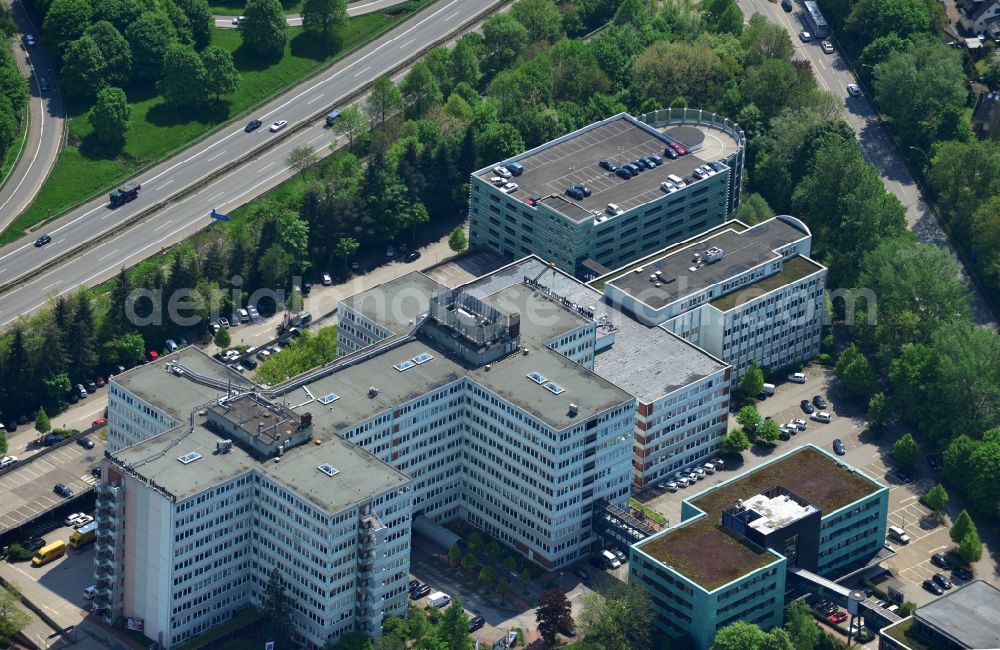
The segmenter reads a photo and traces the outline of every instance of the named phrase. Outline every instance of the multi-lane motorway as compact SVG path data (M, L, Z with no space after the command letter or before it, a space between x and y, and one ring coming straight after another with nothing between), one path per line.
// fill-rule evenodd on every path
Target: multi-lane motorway
M441 0L315 77L296 86L255 113L265 126L251 133L244 133L242 122L224 128L180 154L144 172L136 180L143 186L138 199L113 210L103 195L48 225L44 230L53 240L41 248L33 246L39 232L0 249L0 287L22 276L30 279L0 296L0 327L43 306L50 297L109 278L114 272L207 225L211 209L229 211L277 183L289 174L284 161L292 148L307 144L319 150L333 142L334 134L319 121L299 129L309 119L431 45L448 39L461 27L487 12L500 0ZM147 218L137 227L123 228L123 222L224 170L273 138L282 138L278 145L263 151L250 160ZM99 237L103 241L57 267L56 262L85 242ZM289 121L283 132L271 133L267 126L278 119Z
M765 0L737 0L746 18L757 12L787 30L795 48L795 57L809 60L820 87L844 99L847 120L856 134L866 160L876 167L888 191L900 199L907 210L906 216L909 227L917 234L920 241L942 247L957 259L957 254L929 205L922 196L919 189L896 146L867 97L849 97L846 85L858 82L847 61L837 49L831 54L823 53L818 39L803 44L797 34L804 29L801 2L794 3L794 12L784 12L778 3ZM963 270L963 280L972 290L976 322L995 331L999 330L996 318L982 294Z

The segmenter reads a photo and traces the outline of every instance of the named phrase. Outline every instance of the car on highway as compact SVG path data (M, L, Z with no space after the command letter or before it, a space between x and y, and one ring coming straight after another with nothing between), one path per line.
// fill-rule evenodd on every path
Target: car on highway
M51 242L52 240L51 236L47 234L44 234L37 239L34 243L35 247L41 247Z
M846 449L842 441L838 438L833 441L833 448L834 452L838 455L843 455L846 453Z
M77 439L77 444L82 447L86 449L92 449L96 446L92 439L86 437L82 437Z
M272 132L276 132L284 128L288 124L287 120L278 120L273 123L268 129Z
M818 409L822 410L827 408L827 403L823 397L819 395L815 395L812 399L812 404Z
M947 570L951 568L951 563L944 554L936 553L931 556L931 563L936 566L943 569Z
M935 573L932 578L941 588L946 590L950 589L954 586L949 579L945 575L941 573Z
M800 401L800 407L802 411L806 414L812 414L815 410L813 406L809 400L804 399Z
M245 127L245 132L250 133L254 131L262 126L262 121L259 119L252 119Z
M50 85L46 77L39 77L39 86L42 92L50 90Z
M64 484L58 482L53 489L54 493L64 498L68 498L73 496L73 490Z
M240 15L242 16L237 16L232 19L232 25L238 27L245 20L245 16Z
M861 97L862 93L860 86L857 84L847 84L847 90L848 94L853 97Z
M34 46L36 43L36 39L34 35L29 33L25 35L25 41L26 45L30 46Z
M17 463L18 459L16 456L4 456L0 461L0 470L11 466Z
M812 40L812 36L810 32L806 31L803 31L798 34L800 40L803 42L808 42Z
M821 43L821 47L824 53L828 54L832 54L834 51L834 47L831 41L824 41Z
M324 286L331 286L333 283L330 273L324 272L321 276L321 284Z
M942 595L944 591L937 583L930 579L923 581L922 585L924 589L936 595Z

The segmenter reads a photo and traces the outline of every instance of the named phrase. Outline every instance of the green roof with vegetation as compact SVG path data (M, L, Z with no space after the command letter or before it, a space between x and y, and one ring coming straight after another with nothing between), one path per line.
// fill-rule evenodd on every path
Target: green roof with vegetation
M898 641L913 650L934 650L934 646L928 644L915 634L912 631L914 619L910 617L896 624L883 629L883 633Z
M641 550L710 591L774 561L777 556L727 532L721 527L721 512L739 500L748 498L780 484L816 506L825 515L885 488L811 446L806 446L688 499L690 504L705 512L703 516L640 545Z
M769 276L709 302L712 306L721 311L729 311L738 305L755 299L769 292L802 279L821 270L821 266L802 256L796 256L784 262L781 272L774 275Z

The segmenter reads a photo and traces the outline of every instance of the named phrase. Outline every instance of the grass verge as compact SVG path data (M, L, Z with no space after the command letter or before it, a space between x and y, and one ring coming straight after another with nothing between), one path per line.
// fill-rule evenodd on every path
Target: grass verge
M667 521L665 517L654 510L634 499L630 499L630 506L644 513L647 517L660 524L665 525Z
M272 65L262 64L259 58L241 46L242 41L237 30L215 29L212 44L232 52L242 78L239 90L222 101L198 110L180 111L168 107L152 87L131 87L127 92L133 113L132 125L123 148L114 153L103 152L93 141L87 115L92 102L67 102L68 143L34 203L0 235L0 245L16 240L32 227L73 206L96 195L145 167L188 145L208 132L294 84L320 68L344 56L366 42L378 36L428 4L432 0L411 0L388 10L351 18L339 31L341 47L334 55L325 55L314 34L299 28L292 28L284 56Z

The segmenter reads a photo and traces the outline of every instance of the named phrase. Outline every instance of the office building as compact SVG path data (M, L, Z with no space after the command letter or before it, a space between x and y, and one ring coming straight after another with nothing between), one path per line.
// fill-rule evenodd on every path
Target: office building
M709 113L687 110L676 114L660 111L643 116L649 123L623 113L585 127L505 161L499 161L470 174L470 246L486 246L517 258L532 254L554 263L560 269L578 278L593 278L667 245L685 239L734 217L739 206L739 186L746 140L738 126ZM603 160L618 166L649 156L662 158L660 164L625 179L599 165ZM493 169L509 165L519 173L512 178L500 178ZM680 145L685 154L672 159L664 153L671 143ZM587 186L581 195L570 189L577 185Z
M163 648L173 648L226 621L247 606L261 606L271 571L278 570L293 601L294 638L305 647L316 648L350 630L378 636L384 615L406 613L411 521L411 482L407 476L362 449L328 432L320 433L312 419L315 404L297 413L256 393L221 390L230 380L225 368L199 352L187 348L163 361L138 368L113 378L109 413L116 413L116 429L122 430L123 405L143 411L155 422L165 412L187 413L165 432L151 425L147 440L109 452L103 465L103 481L98 487L94 612L109 624L126 617Z
M751 359L764 368L778 369L809 360L819 354L823 321L826 268L811 259L811 232L801 220L788 216L779 216L751 227L734 220L596 279L593 284L602 286L606 297L643 323L662 326L734 366L731 380L738 383Z
M719 450L726 429L730 381L728 364L659 327L651 327L632 319L604 300L601 292L533 256L529 256L465 285L462 289L478 299L522 309L521 328L522 346L532 349L551 349L636 398L631 480L637 486L660 480L685 466L704 462ZM448 289L416 271L346 299L339 305L338 349L353 351L406 334L428 311L432 294ZM575 316L558 327L537 327L533 324L565 311Z
M996 621L1000 606L1000 589L984 580L975 580L943 595L916 609L911 616L880 630L879 650L922 650L926 648L949 650L1000 648L1000 629Z
M650 592L656 628L671 637L689 635L696 649L709 648L718 630L737 620L758 624L765 628L781 624L787 583L793 577L806 579L838 576L843 570L877 554L884 544L889 489L816 447L808 444L722 483L683 500L680 523L632 547L629 580Z

